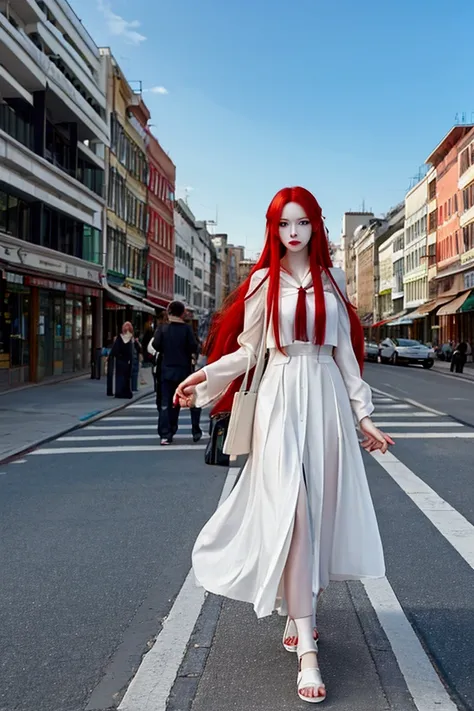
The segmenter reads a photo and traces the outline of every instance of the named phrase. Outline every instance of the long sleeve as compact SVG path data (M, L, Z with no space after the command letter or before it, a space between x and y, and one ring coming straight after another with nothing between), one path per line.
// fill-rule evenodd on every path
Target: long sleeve
M338 343L335 354L335 361L341 373L350 399L353 412L358 423L365 417L370 416L374 410L370 386L362 379L358 362L353 349L350 332L350 322L346 306L338 296ZM337 281L342 293L346 294L344 273L340 270L342 275L337 275Z
M256 362L258 351L264 332L265 310L265 288L261 287L251 297L246 299L243 332L238 336L239 349L202 368L207 379L196 387L196 407L203 407L218 399L232 382L246 371L250 359L250 367L254 366ZM266 272L260 269L252 277L249 287L248 294L252 293L262 281Z

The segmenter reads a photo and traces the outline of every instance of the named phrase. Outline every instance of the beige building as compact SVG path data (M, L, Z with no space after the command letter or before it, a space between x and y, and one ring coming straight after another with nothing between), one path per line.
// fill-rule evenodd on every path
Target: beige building
M106 66L108 115L111 132L110 148L107 152L107 280L108 298L105 303L106 317L106 340L118 329L121 321L131 320L140 328L146 314L155 314L154 308L142 302L146 294L147 246L146 226L147 220L147 191L148 169L146 135L145 128L151 116L140 94L133 91L116 61L108 48L102 48L101 53Z
M245 281L256 264L256 260L245 259L239 262L239 284L241 284Z
M374 217L373 212L346 212L343 217L342 224L342 229L340 246L342 253L341 265L346 274L347 290L348 295L353 304L357 306L357 286L356 279L357 275L354 233L356 229L362 226L367 229L370 219Z
M420 306L428 300L428 269L426 257L428 216L428 182L426 176L407 193L405 200L404 251L404 309L411 310Z

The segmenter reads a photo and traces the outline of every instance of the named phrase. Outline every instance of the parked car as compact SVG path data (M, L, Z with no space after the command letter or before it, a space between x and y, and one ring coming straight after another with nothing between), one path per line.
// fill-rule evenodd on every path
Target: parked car
M434 364L434 350L416 340L401 338L386 338L380 345L380 359L382 363L401 364L417 364L421 365L426 369L432 368Z
M365 360L377 362L379 357L379 345L375 342L368 342L366 341L364 345Z

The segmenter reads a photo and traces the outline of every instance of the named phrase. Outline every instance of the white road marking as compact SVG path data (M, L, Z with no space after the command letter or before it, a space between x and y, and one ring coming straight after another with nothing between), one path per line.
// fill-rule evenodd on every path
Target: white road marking
M144 423L149 422L157 422L157 414L154 416L136 415L124 416L115 416L104 418L104 421L109 422L140 422ZM188 420L190 423L190 418L182 418Z
M19 459L21 460L16 460L10 463L13 464L21 464L26 463L27 460L25 459Z
M386 578L380 579L367 579L362 582L381 625L384 630L415 705L419 711L456 711L457 707L451 700L407 618L390 584Z
M425 412L429 412L439 416L448 416L446 413L436 410L414 400L406 398L402 398L395 396L393 396L389 393L382 391L377 388L371 387L372 391L384 396L390 397L391 399L399 402L401 401L406 402L416 407L425 411ZM389 384L388 383L389 387L394 387Z
M463 432L459 431L453 432L447 432L405 432L395 433L394 436L398 439L447 439L451 438L464 439L470 439L474 438L474 432Z
M160 436L156 433L151 434L132 434L128 435L124 434L118 435L105 435L67 436L59 438L55 441L63 442L84 441L116 441L129 440L152 439L156 439ZM176 434L173 439L188 439L192 436L191 432L190 434ZM202 439L205 439L209 437L208 435L203 435Z
M87 427L87 432L88 430L103 431L122 431L145 430L153 430L156 432L157 428L157 424L156 422L152 424L134 425L130 425L102 426L104 425L96 426L90 425L92 426ZM183 424L179 423L179 430L191 430L192 426L191 424Z
M435 415L431 413L417 412L414 411L410 412L394 412L385 410L381 411L375 410L374 415L377 417L417 417L422 418L431 417L435 417Z
M172 688L189 640L202 608L205 598L204 590L196 585L194 574L191 569L167 617L164 621L162 629L150 651L146 654L119 707L119 711L165 711L168 697ZM240 469L230 468L222 492L218 506L225 500L232 489Z
M156 403L152 403L150 404L138 404L132 405L127 408L127 410L142 409L152 409L157 410Z
M157 451L166 452L174 452L190 450L206 450L206 445L193 444L187 445L171 445L167 446L155 445L144 445L138 446L129 445L121 446L117 445L113 446L79 447L51 448L39 449L32 452L29 456L42 455L76 454L93 453L112 453L135 452L146 452Z
M464 427L464 425L460 423L454 422L432 422L422 422L418 421L414 422L384 421L377 421L373 423L378 427L405 427L409 428L420 427L433 428L442 427Z
M474 526L403 463L390 452L383 455L375 451L372 456L385 470L430 521L469 565L474 569ZM456 433L428 433L433 437L458 436L467 436ZM474 438L474 433L469 434Z

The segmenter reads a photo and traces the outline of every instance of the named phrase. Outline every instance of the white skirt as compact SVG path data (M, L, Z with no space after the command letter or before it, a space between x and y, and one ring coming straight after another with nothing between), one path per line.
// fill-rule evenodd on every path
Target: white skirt
M285 348L290 361L271 350L269 363L259 388L251 453L236 486L198 535L193 552L193 566L197 582L208 591L233 599L252 603L258 618L270 615L275 609L286 615L282 576L290 547L300 483L304 483L307 494L313 552L313 592L316 596L330 581L381 577L385 575L383 552L377 523L368 485L348 394L340 372L332 356L332 346L315 347L310 344L295 344Z

